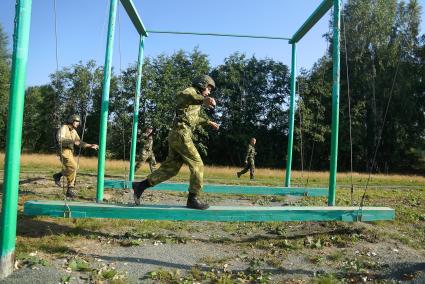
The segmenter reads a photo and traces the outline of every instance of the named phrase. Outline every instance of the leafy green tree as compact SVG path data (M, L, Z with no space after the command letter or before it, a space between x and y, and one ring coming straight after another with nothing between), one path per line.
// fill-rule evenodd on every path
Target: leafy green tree
M208 161L219 164L235 165L243 163L247 143L251 137L257 137L257 149L260 154L257 158L258 163L264 166L283 166L285 160L287 124L287 114L289 95L289 71L286 65L269 59L259 60L254 57L247 59L244 54L236 53L228 57L223 64L214 69L211 74L216 81L218 89L214 95L217 99L218 105L215 115L216 119L222 125L218 135L212 137Z
M0 149L5 149L6 125L7 120L8 98L9 93L10 71L10 55L7 46L8 42L8 38L6 34L3 29L2 25L0 23Z

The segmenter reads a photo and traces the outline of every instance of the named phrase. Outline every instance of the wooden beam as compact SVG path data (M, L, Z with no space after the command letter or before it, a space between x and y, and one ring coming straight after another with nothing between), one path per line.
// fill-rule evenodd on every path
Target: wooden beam
M382 207L364 207L361 209L358 207L300 207L296 206L280 207L236 206L212 206L206 210L199 210L189 209L183 206L163 205L153 205L133 206L113 204L71 202L57 201L27 201L24 205L24 215L31 216L67 217L76 218L98 218L131 219L169 220L178 221L290 221L347 221L345 222L363 221L394 220L395 214L394 209Z
M328 196L328 188L309 188L287 187L256 186L244 185L234 185L212 184L205 184L202 192L209 193L234 194L272 195L284 195L307 196ZM147 190L159 190L183 192L188 192L188 184L184 183L161 183ZM131 182L122 180L104 180L104 188L111 188L122 189L131 188Z

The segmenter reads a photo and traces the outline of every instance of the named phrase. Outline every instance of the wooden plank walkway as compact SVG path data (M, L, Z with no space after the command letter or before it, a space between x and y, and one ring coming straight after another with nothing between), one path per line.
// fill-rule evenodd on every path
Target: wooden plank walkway
M297 206L279 207L243 206L212 206L206 210L199 210L189 209L183 206L163 205L149 205L137 206L97 203L68 202L66 206L65 201L27 201L24 205L24 215L31 216L67 217L76 218L103 218L126 219L139 219L187 221L273 221L344 221L348 222L363 221L394 220L395 216L394 209L383 207L365 207L361 209L358 207L301 207Z

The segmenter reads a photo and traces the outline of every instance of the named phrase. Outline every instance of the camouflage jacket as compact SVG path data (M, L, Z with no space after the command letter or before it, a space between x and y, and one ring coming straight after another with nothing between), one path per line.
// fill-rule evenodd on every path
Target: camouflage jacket
M198 125L208 125L209 119L206 114L202 110L202 106L204 98L196 88L190 87L177 94L176 99L176 105L175 116L172 129L179 131L179 130L188 131L192 132Z
M151 152L153 149L153 139L152 135L148 135L145 133L143 133L142 137L141 142L143 146L142 147L142 151L149 152Z
M79 141L82 148L85 148L88 144L82 141L81 140L76 130L71 126L67 124L61 126L57 133L57 137L56 137L58 145L58 149L69 149L73 150L74 148L75 142Z
M249 144L248 145L247 152L246 156L245 161L248 161L248 159L254 159L256 154L257 154L255 150L255 147L253 145Z

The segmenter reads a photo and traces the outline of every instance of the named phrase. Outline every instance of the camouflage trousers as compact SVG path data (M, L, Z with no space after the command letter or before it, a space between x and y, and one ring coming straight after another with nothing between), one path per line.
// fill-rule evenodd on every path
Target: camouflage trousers
M140 156L137 157L137 162L135 166L135 171L137 171L140 167L143 162L148 162L149 164L150 171L153 172L156 168L156 160L153 151L147 151L143 150Z
M238 175L242 175L246 173L249 169L250 173L250 178L252 179L254 178L255 166L255 162L253 158L249 158L244 168L239 172L238 171Z
M167 180L176 175L179 171L183 164L188 165L190 172L190 176L189 193L197 194L202 190L203 184L203 179L204 167L203 162L193 142L189 131L181 130L179 131L171 130L168 137L169 149L167 158L161 165L158 170L155 171L147 177L149 182L153 186Z
M74 158L73 154L73 150L69 149L63 149L61 155L60 153L60 158L62 165L62 175L67 178L67 183L68 187L74 187L76 177L77 169L77 164Z

